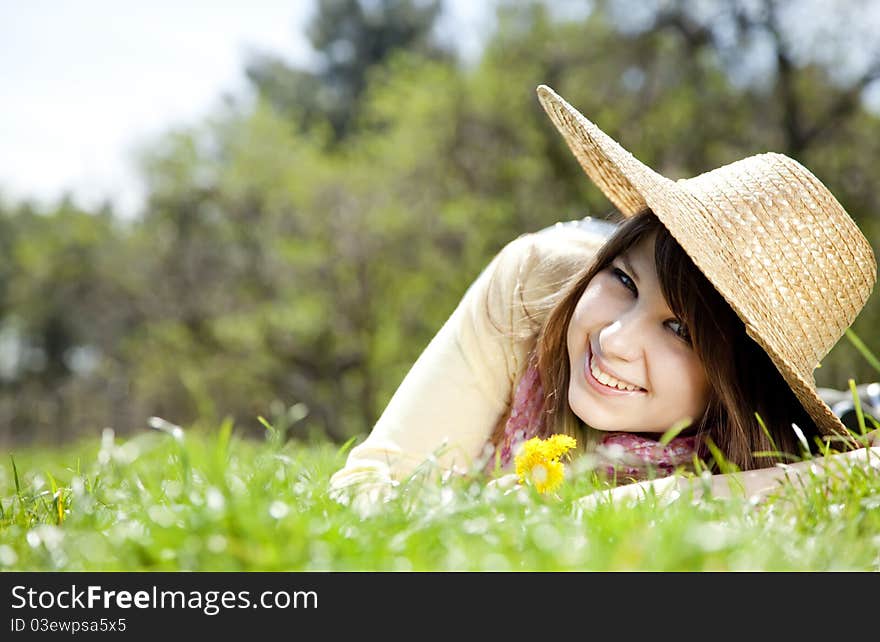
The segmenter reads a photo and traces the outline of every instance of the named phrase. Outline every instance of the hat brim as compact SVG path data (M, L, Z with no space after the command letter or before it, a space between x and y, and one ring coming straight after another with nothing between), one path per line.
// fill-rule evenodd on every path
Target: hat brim
M747 323L746 328L749 336L764 349L794 393L804 409L814 421L821 434L830 437L840 438L849 448L858 445L854 435L821 397L818 392L815 380L805 378L782 356L764 342L760 335L754 332Z

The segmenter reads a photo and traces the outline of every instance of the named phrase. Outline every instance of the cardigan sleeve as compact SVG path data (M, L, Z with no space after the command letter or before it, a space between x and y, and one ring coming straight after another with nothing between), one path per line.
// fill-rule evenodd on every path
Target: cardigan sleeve
M493 429L510 404L515 382L526 360L542 320L529 311L559 292L596 252L605 239L601 235L559 226L537 233L524 234L506 245L472 283L455 309L412 366L365 441L350 451L345 466L330 477L330 492L337 500L346 501L354 489L369 503L375 503L396 483L412 474L421 464L442 472L467 472L480 460Z

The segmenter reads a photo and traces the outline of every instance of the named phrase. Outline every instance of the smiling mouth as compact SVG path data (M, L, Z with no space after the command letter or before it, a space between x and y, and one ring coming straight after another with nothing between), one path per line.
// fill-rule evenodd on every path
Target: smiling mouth
M643 388L621 380L601 370L598 365L597 361L590 348L588 347L586 363L585 374L592 384L599 386L608 391L622 394L631 393L643 393L647 391Z

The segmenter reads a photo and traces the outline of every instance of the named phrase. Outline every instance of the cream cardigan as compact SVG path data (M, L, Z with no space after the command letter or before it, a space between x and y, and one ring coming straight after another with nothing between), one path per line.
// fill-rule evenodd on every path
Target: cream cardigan
M330 493L339 498L354 488L379 492L411 474L419 464L429 461L442 471L467 472L481 455L495 426L509 408L516 382L535 343L546 310L535 314L538 304L552 299L588 264L613 230L613 224L590 218L557 224L536 233L524 234L506 245L473 282L454 311L410 369L367 438L350 452L345 465L330 478Z

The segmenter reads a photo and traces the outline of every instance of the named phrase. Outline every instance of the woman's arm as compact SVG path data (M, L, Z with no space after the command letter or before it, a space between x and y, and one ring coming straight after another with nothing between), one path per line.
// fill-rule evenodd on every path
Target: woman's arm
M542 296L551 281L569 276L563 273L593 257L605 239L600 235L570 229L523 235L505 246L468 289L456 309L415 362L365 441L351 451L344 467L333 475L330 482L331 494L342 500L350 489L364 495L366 504L375 504L395 482L409 476L424 461L441 471L466 472L480 456L491 432L508 407L515 380L524 365L531 344L521 336L525 320L525 305L531 296Z
M707 479L689 477L672 476L621 486L605 491L598 491L581 499L581 504L587 508L608 501L616 503L643 499L653 493L663 500L675 499L681 494L692 494L696 498L708 495L721 498L740 497L748 499L758 499L779 488L781 484L794 482L816 474L834 475L847 467L855 465L866 465L880 469L880 445L769 468L726 474L713 475Z
M527 357L529 345L521 336L525 314L524 304L530 296L542 294L542 287L555 278L562 279L571 266L592 257L604 241L604 237L568 229L523 235L505 246L468 289L453 313L421 354L396 391L366 440L351 451L344 467L331 477L331 492L354 486L372 485L375 494L408 476L426 460L440 470L467 471L480 455L494 427L507 408L515 381ZM540 279L530 278L535 274L542 274Z

